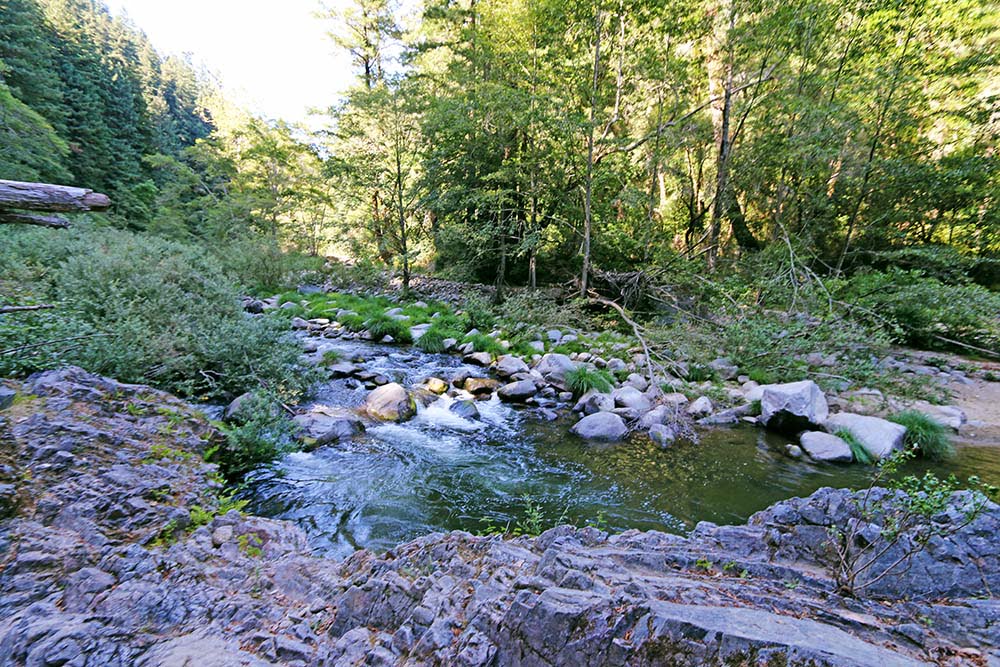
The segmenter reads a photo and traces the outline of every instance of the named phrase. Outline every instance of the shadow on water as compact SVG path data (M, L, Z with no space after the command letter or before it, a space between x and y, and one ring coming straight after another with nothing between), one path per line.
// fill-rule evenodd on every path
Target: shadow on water
M783 453L787 440L752 427L703 431L699 444L679 444L664 451L640 436L615 445L589 445L568 433L572 418L551 422L540 421L531 410L510 408L495 399L478 403L483 420L465 421L447 410L452 399L444 397L407 423L376 425L352 441L306 453L293 453L253 474L248 484L249 509L257 514L294 521L304 529L318 552L342 558L358 548L385 549L428 532L457 529L481 532L487 525L502 526L525 518L526 500L541 507L546 525L562 522L584 525L601 519L605 529L622 530L632 528L684 532L700 521L736 524L776 501L809 494L822 486L859 487L866 484L871 470L858 466L822 464L790 459ZM334 346L346 356L363 355L368 368L410 385L432 375L447 377L464 366L453 356L398 352L395 348L339 342ZM954 460L934 467L939 474L976 475L991 483L1000 483L1000 449L965 447ZM317 391L316 402L331 405L359 405L367 392L335 380ZM916 463L911 470L920 473L928 464Z

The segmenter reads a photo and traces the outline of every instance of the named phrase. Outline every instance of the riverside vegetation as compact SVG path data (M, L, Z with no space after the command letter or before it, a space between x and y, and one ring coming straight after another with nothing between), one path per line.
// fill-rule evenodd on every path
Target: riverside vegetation
M955 388L1000 382L1000 230L993 17L988 3L691 2L671 3L425 1L406 26L392 2L356 0L324 15L355 66L357 81L319 134L239 110L185 59L160 56L140 31L98 3L75 0L0 1L0 179L64 181L106 191L114 204L108 215L82 214L65 231L0 224L0 305L40 308L0 314L0 617L0 655L11 664L232 664L233 655L246 664L712 664L768 660L785 664L974 664L1000 659L998 513L991 476L961 480L934 473L963 452L951 436L971 437ZM846 489L823 489L764 508L741 527L700 523L682 536L609 527L601 511L574 528L526 494L515 518L479 517L483 535L433 534L379 553L361 549L341 563L310 556L305 536L291 524L250 515L254 475L278 471L293 451L347 452L371 430L398 428L442 412L464 434L499 404L560 430L560 439L611 456L625 442L683 454L714 429L750 426L781 440L781 459L820 473L841 465L867 471ZM444 371L405 382L375 363L393 355L434 355Z

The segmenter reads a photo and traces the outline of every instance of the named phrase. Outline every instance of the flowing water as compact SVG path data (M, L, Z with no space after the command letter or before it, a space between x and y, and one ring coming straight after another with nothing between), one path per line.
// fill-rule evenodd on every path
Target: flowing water
M588 444L568 433L573 417L548 422L535 410L504 405L495 399L476 403L483 420L468 421L447 410L452 399L444 396L404 424L379 424L351 441L305 453L293 453L251 475L246 493L252 512L299 523L319 553L344 557L359 548L384 549L429 532L456 529L475 531L516 526L528 520L533 508L540 509L545 528L556 523L592 524L612 531L632 528L684 532L700 521L738 523L776 501L809 494L822 486L863 486L870 471L862 466L818 464L785 456L787 440L750 426L702 430L699 444L679 444L664 451L640 436L612 446ZM447 379L462 367L480 376L483 370L463 365L457 358L349 341L330 341L322 349L337 349L347 358L364 356L366 369L381 373L407 386L433 375ZM978 475L990 483L1000 484L1000 448L964 447L953 461L934 467L939 474ZM368 392L341 379L322 386L313 402L333 406L360 406ZM926 464L917 464L912 469L918 473Z

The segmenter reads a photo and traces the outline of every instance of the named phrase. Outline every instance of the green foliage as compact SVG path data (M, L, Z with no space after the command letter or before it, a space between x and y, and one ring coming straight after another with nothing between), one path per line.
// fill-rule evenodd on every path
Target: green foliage
M471 343L475 352L487 352L493 355L501 355L506 351L495 338L481 333L469 335L462 339L462 343Z
M220 426L226 440L209 457L210 462L217 463L226 479L235 481L257 466L267 463L294 448L294 439L297 434L297 427L285 414L276 397L265 392L254 392L242 402L231 423Z
M904 446L908 449L916 450L925 458L936 461L942 461L953 457L955 453L954 447L948 434L947 427L925 414L916 410L904 410L889 417L890 420L907 428Z
M474 329L486 330L492 328L496 320L495 314L489 304L481 298L477 296L472 296L466 300L463 305L462 314L464 320L463 324L466 331Z
M444 343L445 337L440 330L433 327L426 331L423 335L418 338L415 344L421 350L428 353L440 353L444 351L445 347Z
M13 375L71 362L123 381L148 383L185 396L213 398L231 397L263 382L282 392L295 393L311 382L312 376L298 367L298 349L281 323L265 318L246 318L241 311L235 290L209 256L189 246L123 231L81 228L60 233L1 229L0 264L20 267L16 284L0 285L0 294L20 292L20 284L36 290L36 298L63 304L63 310L0 317L0 351L27 345L39 345L16 354L0 354L0 373Z
M881 329L898 341L925 349L953 349L968 351L962 344L971 345L988 351L1000 349L1000 296L977 285L965 284L949 285L925 276L919 271L893 270L885 273L879 272L862 273L837 286L838 297L851 303L856 310L855 316Z
M338 350L332 349L328 350L324 351L322 358L322 365L327 366L332 365L342 360L342 354Z
M854 435L851 431L842 428L835 431L834 435L840 438L848 444L855 462L865 465L871 465L875 463L875 459Z
M371 334L375 340L380 340L386 336L390 336L398 343L407 343L412 341L409 326L406 321L400 321L384 314L380 314L366 321L364 326Z
M607 371L595 369L585 365L579 365L566 373L566 381L567 385L574 394L579 396L591 390L595 390L603 393L610 392L613 386L613 379Z

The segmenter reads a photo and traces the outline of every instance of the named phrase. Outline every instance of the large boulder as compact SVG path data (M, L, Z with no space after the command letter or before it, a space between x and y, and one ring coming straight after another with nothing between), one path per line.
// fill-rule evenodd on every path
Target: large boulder
M581 412L587 415L593 414L599 412L611 412L615 407L615 401L611 394L599 392L593 388L581 396L573 408L574 412Z
M372 391L365 400L365 410L373 418L385 421L405 421L416 414L416 402L406 389L397 383L388 383Z
M512 355L504 355L499 358L496 363L495 370L498 376L505 378L510 377L519 373L526 373L530 370L528 365L521 359Z
M473 400L462 400L460 401L456 401L449 406L449 411L467 420L481 420L481 415Z
M478 352L470 351L463 356L463 362L485 367L490 365L492 361L492 357L490 353L486 352Z
M567 355L556 353L550 353L542 356L535 369L546 381L563 389L566 388L565 378L567 373L576 368L576 364Z
M841 438L831 434L817 431L809 431L801 434L800 439L801 448L813 459L819 461L843 463L849 463L853 461L853 455L849 445Z
M505 402L523 402L537 393L537 389L534 383L529 380L521 380L504 385L497 390L498 398Z
M714 409L714 406L709 398L705 396L701 396L686 406L685 412L690 416L694 418L704 417L712 413Z
M967 418L965 413L960 407L953 405L934 405L924 401L918 401L911 406L911 409L918 411L931 418L943 425L949 427L955 431L959 431L962 425L966 424Z
M475 396L489 395L500 386L499 381L489 378L470 377L465 380L463 386L464 390Z
M322 406L318 406L305 413L294 417L294 422L300 427L302 436L309 438L314 446L322 446L337 441L348 439L365 430L364 426L356 416L346 411L339 411Z
M570 429L574 434L586 440L603 441L615 441L620 440L624 437L628 430L623 420L619 415L608 412L597 412L581 419Z
M661 425L670 423L677 420L679 411L677 407L665 405L658 405L640 417L638 428L643 429L648 429L655 425Z
M648 434L649 438L656 444L662 448L668 448L677 440L677 430L673 425L653 424L649 429Z
M902 451L906 433L906 427L881 418L850 413L839 413L829 417L826 422L826 429L830 432L835 432L842 429L848 431L869 454L876 459L880 460L891 456L895 451Z
M0 410L6 409L12 405L17 393L12 389L0 385Z
M629 408L643 414L649 411L652 407L651 402L641 391L630 385L627 385L615 390L612 394L616 406L624 408Z
M795 434L803 430L816 429L823 425L829 414L828 404L822 391L811 379L792 383L763 385L760 422L770 429L788 434Z

